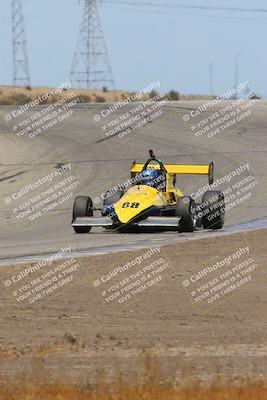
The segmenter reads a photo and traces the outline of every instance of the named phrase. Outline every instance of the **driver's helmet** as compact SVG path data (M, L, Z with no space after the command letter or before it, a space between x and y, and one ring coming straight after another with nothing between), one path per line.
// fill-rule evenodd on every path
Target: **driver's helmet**
M146 168L140 175L140 179L139 180L140 184L147 185L152 187L157 188L157 187L159 183L159 173L155 170L150 168Z

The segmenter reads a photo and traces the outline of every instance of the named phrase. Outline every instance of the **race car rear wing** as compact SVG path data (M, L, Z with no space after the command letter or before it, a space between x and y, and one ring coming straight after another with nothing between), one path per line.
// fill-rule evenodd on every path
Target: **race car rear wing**
M168 174L173 175L188 175L186 174L195 175L208 175L210 185L213 184L214 180L214 164L212 161L210 164L206 165L191 165L169 164L164 164L164 166ZM146 164L141 164L133 162L131 170L131 174L132 178L138 173L142 172L145 165ZM150 164L148 168L152 168L156 170L160 170L160 165L156 164Z

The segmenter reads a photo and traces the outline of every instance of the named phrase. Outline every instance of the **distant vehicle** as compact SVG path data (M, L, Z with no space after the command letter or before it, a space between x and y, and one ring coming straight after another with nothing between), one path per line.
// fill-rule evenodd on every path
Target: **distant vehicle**
M184 195L180 189L176 188L176 175L180 174L203 175L209 175L209 184L213 184L213 177L214 165L212 161L209 165L191 165L165 164L155 156L153 150L149 151L150 158L144 164L133 163L131 169L131 180L134 184L127 190L120 189L114 192L110 190L105 193L103 204L100 208L94 208L91 197L87 196L80 196L76 197L73 208L73 215L72 226L76 233L89 233L92 227L99 226L120 231L126 231L138 228L146 228L168 230L175 230L179 232L193 232L196 228L213 229L220 229L224 226L225 205L223 192L217 191L208 191L204 193L201 204L197 204L190 196ZM94 211L101 211L101 216L94 216Z

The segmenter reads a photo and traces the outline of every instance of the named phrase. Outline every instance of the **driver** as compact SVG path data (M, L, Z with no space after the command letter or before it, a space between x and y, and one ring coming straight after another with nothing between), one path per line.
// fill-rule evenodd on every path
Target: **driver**
M161 182L162 178L160 174L155 170L151 168L148 168L144 170L140 175L139 183L141 184L150 186L157 189L158 186Z

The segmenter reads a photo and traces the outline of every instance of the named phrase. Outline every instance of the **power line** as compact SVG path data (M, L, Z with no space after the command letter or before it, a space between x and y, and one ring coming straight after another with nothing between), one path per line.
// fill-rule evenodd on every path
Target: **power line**
M267 8L246 8L238 7L216 6L195 5L183 4L169 3L147 2L140 2L129 0L131 1L121 0L103 0L103 4L107 3L108 4L118 4L130 6L148 7L161 8L171 8L188 9L209 10L238 12L255 13L267 13Z
M249 21L253 21L262 22L266 23L267 18L260 16L257 18L251 16L245 17L238 16L237 12L231 15L223 15L219 12L216 14L208 12L209 13L204 13L203 10L197 10L200 12L184 12L177 9L179 12L179 16L200 17L205 17L215 19L213 18L219 19L239 21L243 21L244 22ZM142 13L154 13L164 15L174 15L174 10L170 8L165 10L160 8L156 9L148 6L147 8L135 7L129 5L127 8L127 5L122 5L119 3L111 3L111 2L103 5L102 7L108 9L117 9L127 11L131 11Z
M82 20L78 40L77 47L74 55L71 73L71 80L75 87L101 89L104 87L111 89L115 88L110 62L98 11L97 2L96 0L83 0L84 4Z
M22 8L22 4L21 0L12 0L12 25L13 47L13 84L16 86L30 86L30 79L28 58L27 51L26 35L25 33L23 13Z

